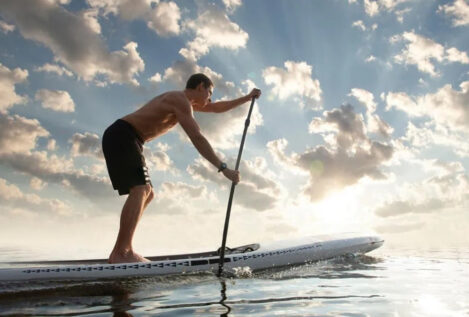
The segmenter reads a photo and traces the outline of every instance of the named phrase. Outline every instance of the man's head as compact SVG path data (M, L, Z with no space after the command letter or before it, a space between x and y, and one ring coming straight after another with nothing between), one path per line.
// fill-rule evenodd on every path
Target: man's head
M202 107L211 102L211 97L213 90L213 84L211 80L205 75L201 73L191 75L186 84L186 89L190 89L193 90L197 97L197 104Z

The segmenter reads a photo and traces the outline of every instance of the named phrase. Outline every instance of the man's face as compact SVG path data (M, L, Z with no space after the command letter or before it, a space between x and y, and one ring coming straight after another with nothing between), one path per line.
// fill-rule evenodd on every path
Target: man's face
M213 91L213 86L210 86L206 88L202 82L198 87L198 90L200 94L200 103L199 101L200 106L204 107L209 103L211 102L211 98Z

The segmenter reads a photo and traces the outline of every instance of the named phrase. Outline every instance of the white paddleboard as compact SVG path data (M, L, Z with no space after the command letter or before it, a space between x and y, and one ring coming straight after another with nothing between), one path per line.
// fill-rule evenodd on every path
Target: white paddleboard
M134 276L147 276L204 272L210 271L214 272L218 271L219 254L215 251L211 252L151 257L147 257L152 262L138 263L106 264L107 259L67 261L17 262L13 264L24 266L0 269L0 281L38 280L42 279L51 280L77 280L109 278L122 278ZM348 234L313 236L300 239L280 241L264 245L254 244L238 247L226 252L224 262L224 270L230 272L239 267L248 267L253 271L271 268L302 264L310 262L328 259L343 255L365 253L369 252L380 247L385 242L379 236L371 235L360 235L349 233Z

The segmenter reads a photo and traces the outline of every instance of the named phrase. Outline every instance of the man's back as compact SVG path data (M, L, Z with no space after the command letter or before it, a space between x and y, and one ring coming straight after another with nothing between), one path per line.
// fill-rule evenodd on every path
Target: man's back
M182 91L171 91L162 94L154 98L135 112L125 116L122 119L132 124L144 141L146 142L159 136L165 133L177 124L176 107L190 107L190 104Z

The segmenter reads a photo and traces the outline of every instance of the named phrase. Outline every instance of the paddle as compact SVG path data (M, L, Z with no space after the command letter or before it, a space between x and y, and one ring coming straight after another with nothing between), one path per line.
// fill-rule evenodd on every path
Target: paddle
M222 245L220 249L220 255L218 275L220 277L223 271L224 260L226 241L229 223L232 203L235 187L236 185L233 181L232 184L230 194L225 221L223 234ZM237 159L235 170L238 171L239 166L243 149L248 127L249 127L251 114L252 112L255 100L255 97L252 97L252 99L248 115L245 124L244 130L240 147Z

